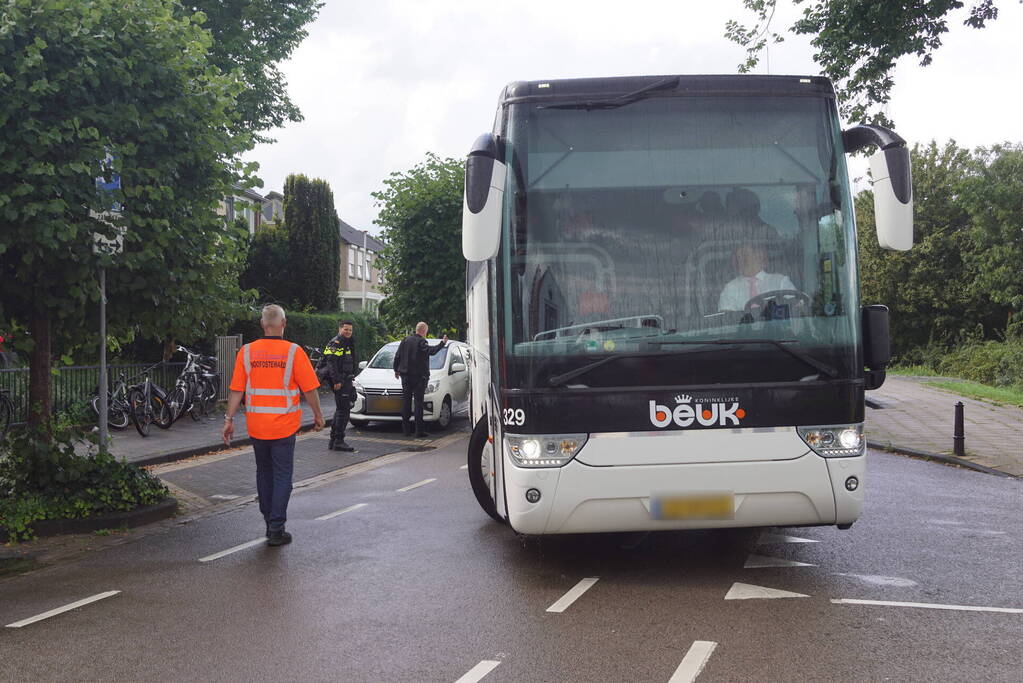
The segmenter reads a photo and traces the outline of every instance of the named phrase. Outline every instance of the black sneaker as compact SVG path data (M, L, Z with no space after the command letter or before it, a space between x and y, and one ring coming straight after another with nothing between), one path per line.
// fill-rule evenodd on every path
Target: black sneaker
M336 442L334 446L334 450L346 452L351 452L355 451L355 448L349 445L343 440Z
M268 546L280 546L288 544L292 541L292 536L290 533L283 530L272 530L269 535L267 543Z
M266 526L265 534L266 538L269 538L270 536L270 530L269 523L266 523L265 528Z
M328 444L328 450L334 450L335 448L335 440L331 439Z

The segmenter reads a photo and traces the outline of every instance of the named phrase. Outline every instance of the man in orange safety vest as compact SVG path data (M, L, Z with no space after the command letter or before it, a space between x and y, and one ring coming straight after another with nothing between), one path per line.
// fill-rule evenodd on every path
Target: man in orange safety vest
M236 358L222 435L225 444L229 445L234 432L233 421L244 395L246 403L246 424L253 443L257 468L257 488L260 511L264 517L268 545L279 546L292 542L291 534L285 531L286 513L291 493L296 435L301 423L300 395L304 395L314 414L314 429L319 432L324 425L317 389L320 382L304 350L298 345L282 339L286 321L284 309L277 305L267 305L262 309L261 322L265 336L242 347Z

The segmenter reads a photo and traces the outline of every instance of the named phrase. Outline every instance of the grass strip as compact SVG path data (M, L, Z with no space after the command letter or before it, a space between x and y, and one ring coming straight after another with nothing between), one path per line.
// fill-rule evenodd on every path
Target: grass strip
M1023 390L1012 387L994 387L966 380L953 380L945 381L928 381L923 384L964 396L984 400L1001 405L1005 404L1023 407Z

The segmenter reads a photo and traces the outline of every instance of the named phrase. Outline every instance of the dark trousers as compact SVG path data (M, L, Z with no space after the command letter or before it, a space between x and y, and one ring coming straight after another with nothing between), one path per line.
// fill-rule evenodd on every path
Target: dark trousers
M285 525L288 505L292 489L292 480L296 437L293 435L286 438L271 440L253 439L257 471L257 488L260 512L271 530L283 529Z
M350 385L334 391L335 405L336 406L331 425L330 441L337 443L344 440L346 427L348 423L352 404L352 388Z
M402 407L402 427L405 434L410 434L410 421L412 410L413 398L415 401L415 430L417 434L425 432L423 416L423 406L425 390L429 377L406 375L401 375L403 400Z

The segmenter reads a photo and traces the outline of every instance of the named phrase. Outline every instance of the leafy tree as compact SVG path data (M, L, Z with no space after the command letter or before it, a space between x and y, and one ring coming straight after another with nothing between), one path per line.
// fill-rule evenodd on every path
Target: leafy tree
M240 279L241 288L258 290L260 300L264 302L289 303L289 276L291 272L288 257L288 234L283 225L262 228L256 232L249 246L246 265Z
M289 57L307 35L306 26L314 20L323 3L318 0L194 0L183 3L179 11L191 14L200 11L206 16L202 26L211 32L213 41L208 53L208 61L225 73L236 72L246 86L235 103L239 114L233 125L237 131L259 132L282 126L289 122L299 122L304 118L288 95L286 81L276 65ZM257 142L271 142L269 138L257 135Z
M859 121L868 119L886 126L891 124L878 108L889 101L893 83L892 72L899 57L912 54L919 58L922 66L931 64L933 52L942 45L942 35L947 32L949 14L965 6L962 0L908 0L880 2L876 0L791 0L795 5L804 5L802 17L788 30L795 34L814 36L811 43L818 50L814 57L824 73L836 84L843 114L848 120ZM725 36L747 49L747 59L738 69L746 73L758 64L760 55L769 43L782 42L783 36L770 30L778 0L743 0L743 5L757 16L753 26L745 26L734 20L727 23ZM999 15L994 0L973 0L963 24L980 29Z
M891 309L891 333L893 354L902 357L931 343L946 348L957 341L977 334L989 337L1004 329L1008 308L994 293L987 281L988 249L980 237L989 233L977 227L972 213L981 204L968 192L979 191L978 159L951 141L942 147L933 142L925 147L915 146L912 151L915 243L912 250L905 252L882 251L874 238L873 193L863 191L855 200L858 227L863 299L865 303L884 303ZM1018 176L1015 181L986 188L985 192L996 195L1011 191L1019 182Z
M51 345L73 343L94 327L98 267L107 266L110 326L136 330L141 334L181 334L229 314L233 303L242 299L236 282L245 246L244 235L215 215L217 204L244 170L236 155L251 146L251 137L235 131L234 105L244 83L215 69L205 57L213 41L196 16L180 16L178 4L169 0L96 0L86 3L63 0L8 0L0 11L0 88L0 211L5 227L0 233L0 318L25 324L30 335L30 422L37 424L49 421ZM123 202L124 253L112 258L92 254L92 233L116 234L112 226L89 216L109 207L110 199ZM123 187L105 199L97 196L92 178L118 172ZM107 153L113 155L112 169L99 165Z
M384 314L393 331L406 330L420 320L426 320L436 332L447 331L461 336L464 330L465 312L465 264L461 251L461 219L464 188L464 166L462 161L450 158L442 159L430 152L425 160L408 171L392 173L384 183L386 189L372 194L381 208L376 222L384 228L383 235L386 245L382 257L387 275L384 290L388 296Z
M320 179L309 180L305 175L291 175L286 178L284 189L284 220L288 242L288 267L284 272L288 283L280 286L292 304L302 308L310 307L317 310L330 311L337 309L340 272L340 241L339 222L334 205L333 194L327 182Z
M977 273L974 289L989 297L992 302L1005 306L1014 312L1023 308L1023 145L1016 143L978 149L973 158L973 173L962 186L959 198L971 221L971 234L974 244L971 261Z

